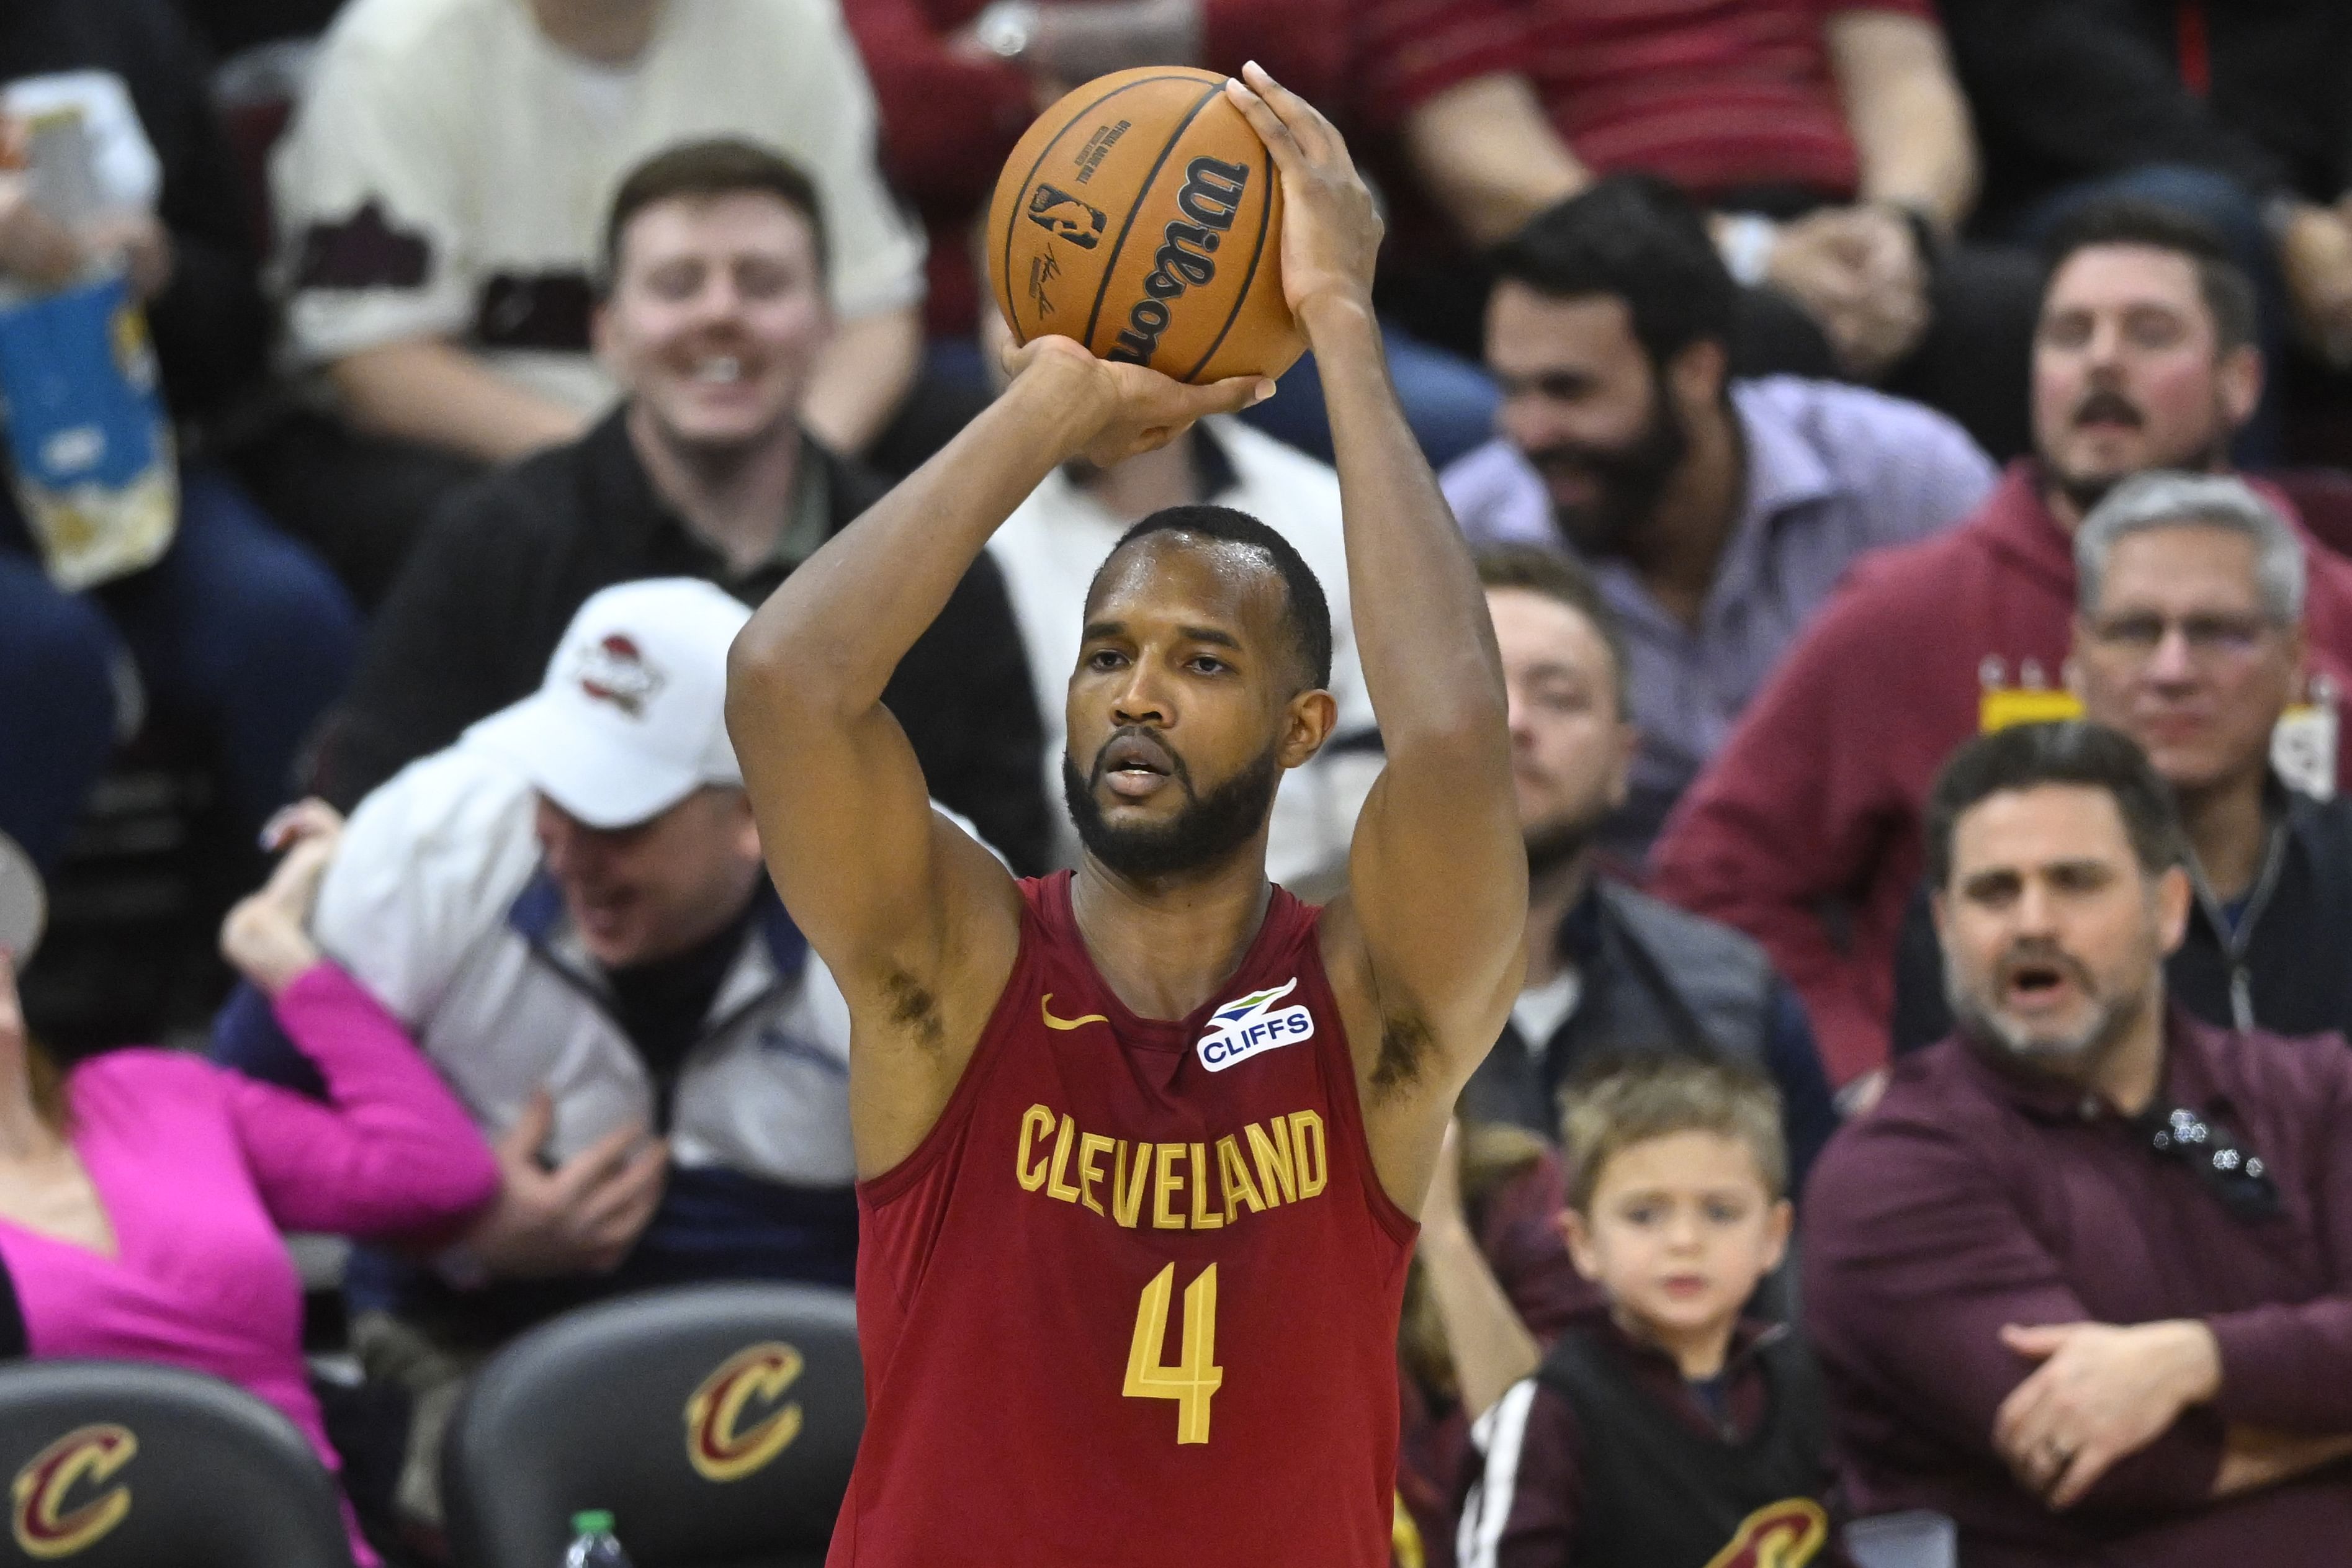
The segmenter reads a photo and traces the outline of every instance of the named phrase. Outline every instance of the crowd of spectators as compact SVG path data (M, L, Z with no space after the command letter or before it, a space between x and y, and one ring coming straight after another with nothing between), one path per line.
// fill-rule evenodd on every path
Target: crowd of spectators
M75 918L109 771L159 756L202 777L188 902L227 960L168 1049L46 1052L37 955L0 962L0 1354L132 1355L215 1371L277 1404L320 1449L396 1453L345 1470L361 1560L436 1561L440 1433L472 1371L524 1329L618 1291L733 1277L847 1285L856 1264L845 1004L770 884L722 714L727 645L754 606L994 395L1003 340L973 246L1002 160L1038 110L1087 78L1136 65L1265 66L1333 114L1375 169L1391 222L1378 298L1399 393L1478 560L1505 672L1529 886L1525 988L1462 1101L1407 1292L1395 1554L1402 1566L1618 1563L2330 1563L2352 1531L2352 946L2351 569L2352 368L2352 11L2296 0L14 0L0 8L0 330L61 288L112 279L159 370L174 507L157 552L88 581L62 568L13 454L0 494L0 819ZM1352 643L1339 491L1311 360L1268 402L1108 469L1071 465L1021 504L887 693L935 798L1023 874L1072 862L1061 716L1087 582L1134 521L1211 504L1259 516L1297 547L1332 603L1335 734L1276 796L1269 871L1305 895L1331 893L1381 749ZM303 1375L300 1287L272 1231L333 1231L359 1242L331 1289L373 1400L321 1398Z

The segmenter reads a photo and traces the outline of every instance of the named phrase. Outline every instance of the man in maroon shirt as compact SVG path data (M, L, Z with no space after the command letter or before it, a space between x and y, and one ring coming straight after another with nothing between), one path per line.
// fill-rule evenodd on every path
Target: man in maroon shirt
M2166 1003L2160 962L2180 938L2191 895L2168 796L2139 750L2115 730L2071 722L2011 727L1970 743L1939 776L1930 808L1929 869L1958 1032L1900 1064L1879 1106L1833 1138L1808 1188L1804 1300L1830 1394L1832 1431L1852 1506L1864 1515L1925 1507L1954 1518L1969 1568L2261 1563L2270 1568L2341 1564L2352 1536L2352 1056L2338 1040L2217 1031Z
M2039 459L2016 463L1976 515L1928 540L1865 556L1792 646L1668 822L1653 852L1651 892L1754 936L1802 997L1833 1084L1857 1081L1886 1062L1895 937L1920 872L1922 805L1935 771L1962 741L2059 695L2072 637L2077 588L2071 535L2085 511L2123 477L2149 468L2221 469L2231 435L2252 410L2262 381L2251 290L2210 231L2160 209L2121 205L2086 214L2057 250L2035 349L2032 395ZM2306 633L2313 667L2338 670L2352 649L2352 566L2307 538ZM2264 492L2293 520L2283 497Z

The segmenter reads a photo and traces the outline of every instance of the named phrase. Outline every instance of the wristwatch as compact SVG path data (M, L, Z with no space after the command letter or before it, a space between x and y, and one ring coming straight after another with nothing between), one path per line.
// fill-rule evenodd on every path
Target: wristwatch
M1034 43L1039 26L1039 5L1033 0L994 0L981 12L973 25L973 36L982 47L1007 62L1018 63L1025 57Z

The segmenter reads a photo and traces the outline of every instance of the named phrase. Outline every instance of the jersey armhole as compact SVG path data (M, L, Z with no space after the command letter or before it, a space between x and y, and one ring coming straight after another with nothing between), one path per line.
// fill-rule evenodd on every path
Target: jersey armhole
M1318 911L1316 918L1306 923L1299 941L1305 954L1312 956L1314 971L1330 1018L1340 1025L1329 1033L1328 1048L1318 1041L1319 1059L1332 1105L1343 1110L1344 1132L1360 1169L1368 1203L1375 1222L1399 1245L1409 1249L1416 1243L1421 1227L1386 1191L1373 1157L1361 1103L1361 1090L1341 1010L1321 953Z
M1013 1030L1012 1010L1035 986L1034 974L1045 943L1034 901L1024 897L1019 943L1014 964L951 1095L933 1124L912 1152L889 1170L855 1185L861 1204L877 1211L904 1196L932 1167L940 1163L971 1118L973 1104Z

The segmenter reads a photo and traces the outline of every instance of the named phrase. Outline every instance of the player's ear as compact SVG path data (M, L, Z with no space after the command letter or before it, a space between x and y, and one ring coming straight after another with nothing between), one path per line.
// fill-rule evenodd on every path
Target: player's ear
M1287 725L1276 755L1280 766L1286 769L1302 766L1318 753L1329 737L1337 721L1337 701L1328 690L1311 689L1296 694L1288 702Z

